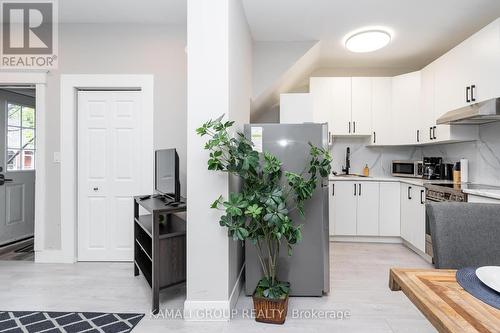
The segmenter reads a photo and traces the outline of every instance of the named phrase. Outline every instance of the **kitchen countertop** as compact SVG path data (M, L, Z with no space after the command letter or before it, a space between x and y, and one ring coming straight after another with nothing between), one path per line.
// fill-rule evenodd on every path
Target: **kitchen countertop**
M428 183L439 184L439 183L444 184L451 184L454 182L447 180L430 180L418 178L393 177L381 176L382 177L372 176L367 177L357 176L344 176L341 175L337 176L330 176L328 181L361 181L366 182L364 181L387 182L398 182L418 186L423 186Z
M463 189L462 191L465 193L472 195L485 197L500 200L500 189Z
M329 181L355 181L367 182L371 181L378 182L398 182L418 186L424 186L429 183L436 184L453 184L453 181L447 180L430 180L418 178L391 177L385 176L371 176L367 177L359 176L348 176L340 175L338 176L330 176ZM483 185L473 184L464 184L462 186L462 191L467 194L485 197L500 200L500 186Z

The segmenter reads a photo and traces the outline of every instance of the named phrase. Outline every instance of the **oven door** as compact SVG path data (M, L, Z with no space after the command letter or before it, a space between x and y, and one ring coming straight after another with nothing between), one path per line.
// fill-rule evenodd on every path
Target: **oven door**
M425 253L431 257L432 258L433 258L432 235L431 237L430 223L426 213L425 222L425 232L426 230L425 239ZM439 200L439 199L426 196L426 204L428 203L439 202L443 202L443 200Z

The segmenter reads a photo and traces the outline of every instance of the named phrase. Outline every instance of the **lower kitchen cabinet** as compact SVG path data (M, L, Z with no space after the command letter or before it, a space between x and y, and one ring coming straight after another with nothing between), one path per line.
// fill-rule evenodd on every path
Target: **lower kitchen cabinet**
M379 221L378 217L379 213L379 191L380 183L376 182L361 182L357 184L358 188L357 195L357 212L356 227L357 225L356 235L361 236L379 236Z
M379 223L379 236L394 237L399 237L401 234L401 222L400 195L401 187L399 182L380 182Z
M334 235L351 236L356 235L357 231L356 220L357 222L357 182L349 181L340 181L331 183L332 189L330 199L331 197L330 204L330 231Z
M331 235L342 236L379 236L379 223L378 219L379 209L379 182L336 181L331 183L330 218L330 229Z
M420 251L425 252L425 187L406 184L401 184L401 196L400 200L401 204L401 237L410 244Z

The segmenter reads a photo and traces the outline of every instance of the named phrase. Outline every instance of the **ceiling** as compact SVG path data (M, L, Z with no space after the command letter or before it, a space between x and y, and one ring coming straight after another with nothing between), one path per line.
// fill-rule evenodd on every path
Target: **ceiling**
M128 23L151 24L186 24L187 0L59 0L59 22L64 23Z
M329 67L399 67L420 69L492 21L500 16L500 0L349 0L242 0L253 37L257 41L294 41L317 40L322 41L320 58L318 66ZM360 54L351 53L345 49L342 41L345 35L357 29L369 26L386 27L393 32L392 41L388 47L372 53Z

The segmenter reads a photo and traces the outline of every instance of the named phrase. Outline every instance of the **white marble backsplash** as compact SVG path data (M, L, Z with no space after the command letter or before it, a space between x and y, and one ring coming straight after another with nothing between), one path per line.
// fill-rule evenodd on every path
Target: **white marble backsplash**
M500 122L496 123L488 124L480 126L480 137L478 141L461 143L432 145L416 147L410 146L386 147L369 147L369 138L336 138L332 147L333 161L333 170L342 173L341 169L345 164L345 155L347 146L351 148L351 173L362 173L364 166L368 164L372 176L391 176L391 161L396 160L418 160L425 156L432 156L443 157L444 161L452 163L464 158L469 159L469 180L472 182L493 185L500 185Z

